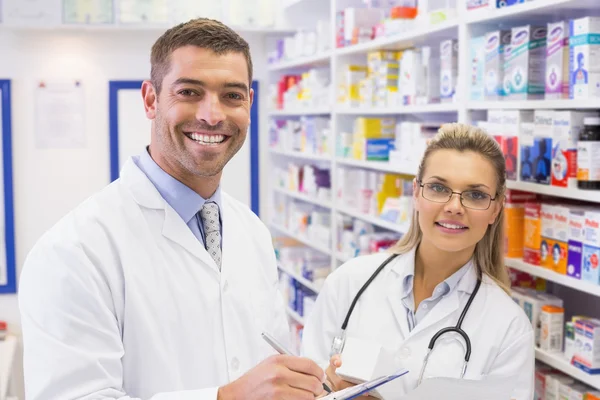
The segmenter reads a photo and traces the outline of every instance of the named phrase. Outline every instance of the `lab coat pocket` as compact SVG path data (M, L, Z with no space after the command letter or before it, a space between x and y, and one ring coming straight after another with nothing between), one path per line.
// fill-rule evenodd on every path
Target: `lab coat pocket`
M430 354L427 365L423 374L424 378L441 377L460 378L464 362L466 347L465 343L461 336L455 333L446 333L438 338Z

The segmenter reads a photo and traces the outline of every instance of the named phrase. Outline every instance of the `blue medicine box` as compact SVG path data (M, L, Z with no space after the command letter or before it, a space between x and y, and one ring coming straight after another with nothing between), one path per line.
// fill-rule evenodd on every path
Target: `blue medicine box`
M379 138L377 139L367 139L366 142L365 156L367 161L389 161L389 157L390 151L394 149L394 139L388 138Z

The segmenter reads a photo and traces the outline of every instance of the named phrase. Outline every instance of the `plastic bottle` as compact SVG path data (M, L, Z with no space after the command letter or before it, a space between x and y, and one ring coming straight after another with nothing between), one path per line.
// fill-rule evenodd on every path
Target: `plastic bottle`
M600 117L589 117L584 119L584 127L580 133L577 148L577 177L579 189L590 190L600 190Z

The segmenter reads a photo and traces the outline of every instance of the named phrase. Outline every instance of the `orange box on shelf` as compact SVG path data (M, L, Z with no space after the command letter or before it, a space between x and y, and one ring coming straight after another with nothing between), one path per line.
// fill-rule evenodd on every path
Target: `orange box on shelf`
M414 7L406 7L396 6L398 7L393 7L391 8L390 17L393 19L413 19L417 17L418 13L418 9Z
M541 221L540 217L541 211L541 203L537 202L526 202L525 207L524 236L524 245L523 260L528 263L535 265L540 265L541 228Z
M524 254L524 234L525 212L525 203L537 200L536 194L514 190L507 190L506 194L505 215L505 236L504 240L505 256L511 258L523 258Z

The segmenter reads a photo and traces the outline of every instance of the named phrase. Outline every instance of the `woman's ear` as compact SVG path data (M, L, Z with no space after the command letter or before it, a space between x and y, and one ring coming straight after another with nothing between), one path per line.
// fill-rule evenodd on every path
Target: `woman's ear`
M489 224L492 225L496 220L499 214L504 207L505 205L505 198L503 195L502 197L498 196L496 200L494 201L493 202L494 211L491 216L490 219Z
M418 199L420 194L420 190L421 188L419 183L416 177L413 180L413 206L414 210L418 212L419 211L418 206Z

